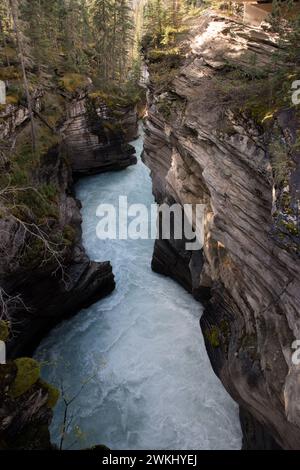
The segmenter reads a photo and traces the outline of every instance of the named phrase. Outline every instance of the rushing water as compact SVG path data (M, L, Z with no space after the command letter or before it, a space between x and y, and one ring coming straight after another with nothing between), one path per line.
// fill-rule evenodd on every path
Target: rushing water
M103 444L113 449L237 449L242 446L237 407L213 373L205 348L199 325L202 306L172 280L153 273L150 268L154 242L150 240L132 240L100 241L96 236L96 208L103 202L117 205L119 195L127 195L129 203L143 203L150 206L153 201L149 171L139 159L138 165L121 172L104 174L83 179L77 184L77 195L83 203L83 238L86 249L91 258L98 261L111 260L116 277L117 289L113 294L58 326L42 343L36 356L47 363L43 372L44 378L64 389L66 395L70 400L78 393L68 412L69 431L64 443L65 448L83 448L97 444ZM51 431L54 442L59 443L64 407L61 400L56 408ZM141 136L134 144L140 157L143 141Z

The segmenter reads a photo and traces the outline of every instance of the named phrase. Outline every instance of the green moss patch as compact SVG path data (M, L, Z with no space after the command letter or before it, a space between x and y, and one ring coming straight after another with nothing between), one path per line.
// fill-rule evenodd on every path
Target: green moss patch
M70 93L74 93L81 90L86 89L90 84L88 78L84 75L73 73L68 73L63 76L59 81L59 85L66 91Z
M213 348L218 348L220 345L220 335L219 330L216 326L212 326L210 330L206 331L205 335L210 344Z
M16 398L27 392L38 380L40 376L40 364L32 358L19 358L14 361L17 367L17 375L10 389L10 393L11 397Z
M40 383L45 390L47 391L48 395L47 405L49 408L53 408L55 407L60 396L60 393L58 389L53 386L54 385L49 384L41 379L40 378Z
M9 323L5 321L1 320L0 321L0 341L2 341L6 342L8 340L9 336Z

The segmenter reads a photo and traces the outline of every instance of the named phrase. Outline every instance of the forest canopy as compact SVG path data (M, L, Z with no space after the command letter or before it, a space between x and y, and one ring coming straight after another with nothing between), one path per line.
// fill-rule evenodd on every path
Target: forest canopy
M1 65L13 66L15 62L15 53L12 15L15 10L22 43L22 50L27 65L34 68L34 72L40 76L54 70L58 74L66 71L91 75L95 75L104 80L112 79L125 80L135 51L134 40L135 10L129 0L3 0L0 7L0 19L1 53Z

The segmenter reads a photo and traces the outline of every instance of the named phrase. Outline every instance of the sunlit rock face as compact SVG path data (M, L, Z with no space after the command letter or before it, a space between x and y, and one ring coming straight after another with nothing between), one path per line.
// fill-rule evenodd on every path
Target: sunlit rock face
M74 100L69 106L69 118L64 125L62 132L64 138L65 148L72 166L73 173L80 175L98 173L114 170L121 170L133 164L136 164L136 158L134 154L134 148L126 143L135 138L137 134L137 114L134 108L122 109L118 118L113 117L112 112L104 103L102 106L95 107L87 97L83 96L82 98Z
M275 448L300 449L300 416L298 406L300 396L299 366L292 364L292 342L300 337L300 269L298 257L270 236L273 225L272 211L274 182L263 131L244 115L231 109L232 100L224 103L222 92L213 84L221 81L228 62L246 71L254 51L258 68L268 64L276 50L275 38L260 30L249 27L234 21L209 14L204 16L192 29L189 40L189 51L168 87L162 92L150 77L144 159L151 170L154 194L158 202L206 203L205 226L205 244L201 254L184 253L174 242L157 241L154 252L153 268L182 282L183 264L185 264L185 283L190 279L189 289L206 301L206 308L201 324L213 368L235 400L240 404L245 448ZM286 121L280 124L283 138L289 129Z

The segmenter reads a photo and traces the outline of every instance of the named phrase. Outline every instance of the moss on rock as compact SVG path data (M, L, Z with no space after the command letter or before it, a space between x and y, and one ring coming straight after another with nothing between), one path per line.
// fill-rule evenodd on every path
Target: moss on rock
M14 360L17 367L17 374L15 379L12 385L10 390L10 394L12 398L16 398L20 396L26 392L36 383L40 376L40 366L38 362L33 359L29 358L21 358Z
M59 85L65 90L70 93L75 93L75 92L83 89L87 89L90 84L89 80L88 79L85 75L74 73L66 73L59 81Z
M49 408L53 408L55 407L60 396L60 393L58 389L57 388L41 379L39 381L43 388L47 391L48 395L47 405Z
M216 326L212 326L210 330L206 332L206 337L210 344L213 348L218 348L220 345L220 336L218 328Z
M9 336L9 323L5 321L1 320L0 323L0 341L7 341L7 340Z

